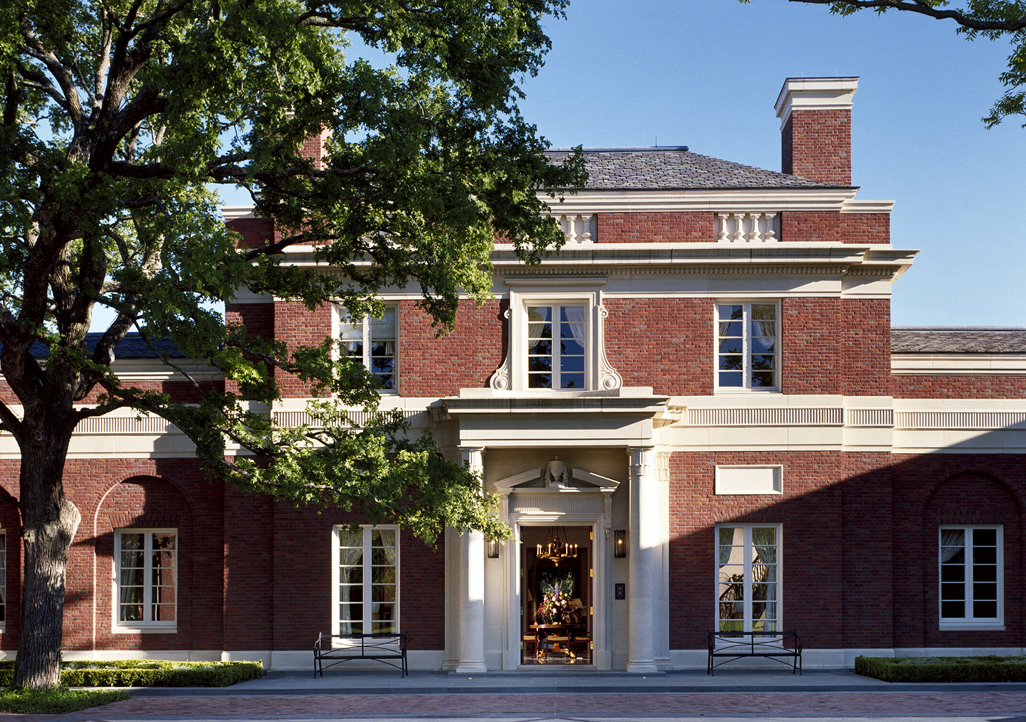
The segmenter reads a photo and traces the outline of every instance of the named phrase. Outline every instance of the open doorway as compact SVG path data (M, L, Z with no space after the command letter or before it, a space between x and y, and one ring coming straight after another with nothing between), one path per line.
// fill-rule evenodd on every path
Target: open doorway
M525 665L591 665L593 644L593 537L591 527L573 526L523 526L522 530L521 583L521 663ZM544 551L555 536L573 550L576 544L576 556L555 560L538 556L539 546Z

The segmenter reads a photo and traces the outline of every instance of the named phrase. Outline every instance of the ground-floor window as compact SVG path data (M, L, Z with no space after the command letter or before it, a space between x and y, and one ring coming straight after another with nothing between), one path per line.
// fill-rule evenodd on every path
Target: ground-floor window
M781 531L780 525L737 524L717 526L717 575L716 602L718 626L719 631L778 631L780 627L780 568L779 555Z
M399 629L399 598L398 575L399 554L398 529L394 527L361 527L354 529L344 526L334 528L335 609L335 634L370 633L397 633Z
M1002 526L941 526L939 541L940 589L940 628L994 627L1003 625L1003 579Z
M177 532L173 529L123 529L115 533L116 625L131 628L175 628L177 621L176 611L177 593Z

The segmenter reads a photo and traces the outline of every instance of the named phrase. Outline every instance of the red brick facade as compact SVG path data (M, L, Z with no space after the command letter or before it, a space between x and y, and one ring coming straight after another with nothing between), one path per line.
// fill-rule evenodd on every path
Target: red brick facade
M763 188L738 185L709 208L737 199L740 213L779 213L781 245L763 242L716 245L717 212L596 212L595 244L579 243L540 269L496 265L493 299L461 305L453 332L440 334L414 300L414 287L382 295L397 308L397 389L381 402L423 416L449 455L479 454L487 484L530 477L548 499L582 497L581 489L544 489L532 475L557 455L607 484L595 530L627 524L637 489L657 476L647 454L669 463L655 511L641 521L661 530L659 566L648 569L668 586L667 608L652 610L669 655L703 649L717 621L717 524L779 524L780 623L801 633L807 651L1026 646L1023 510L1026 503L1026 461L1017 406L985 403L1026 399L1026 375L931 375L913 367L892 374L890 304L886 284L907 267L876 252L863 264L841 244L890 244L888 213L847 213L851 177L850 110L794 108L782 131L783 170L820 184L774 174ZM361 520L336 509L312 509L242 492L207 479L199 462L160 439L137 460L77 447L66 466L65 487L83 516L69 559L64 645L68 653L144 653L297 652L309 650L315 633L330 631L337 612L333 575L333 528ZM941 629L938 537L940 525L997 525L1001 528L1003 629ZM118 529L174 529L177 534L176 630L119 633L116 623L115 542ZM456 654L445 642L461 606L454 597L465 549L429 548L403 530L399 544L399 610L411 651ZM294 348L321 345L336 326L333 308L272 299L228 306L226 321ZM0 650L16 650L21 596L17 506L0 503L0 526L6 535L6 618ZM717 364L772 356L777 389L716 388ZM635 558L612 558L590 562L608 572L608 589L587 589L585 605L605 603L610 640L625 632L612 622L630 598L612 600L613 588L633 578ZM780 467L781 490L717 494L717 466ZM559 390L524 389L528 365L546 354L582 364L566 373L593 385ZM925 419L919 428L898 428L895 419L919 401L948 400L953 413L1010 413L1004 422ZM749 317L729 333L717 330L718 300L777 305L777 338ZM267 245L278 237L271 220L238 218L228 221L247 247ZM554 328L523 316L530 294L569 313L560 345ZM147 378L139 384L191 402L200 398L188 382ZM498 576L515 565L487 561L488 593L512 594L517 580ZM18 497L18 461L0 461L0 502ZM285 406L298 409L310 387L277 371ZM532 507L529 526L540 526L564 512ZM486 614L509 613L512 597L486 599ZM508 660L511 649L493 647L500 632L490 630L488 654ZM324 137L306 143L303 155L319 158ZM993 433L992 453L969 453ZM977 434L960 447L944 433ZM570 524L589 524L582 501ZM634 243L667 244L657 249L607 247ZM627 645L615 641L604 652L627 655ZM0 401L18 403L6 386L0 386ZM922 415L949 413L924 402ZM803 244L837 244L826 252ZM704 178L692 190L711 191Z
M867 649L946 647L1022 647L1026 642L1023 625L1023 552L1022 519L1026 481L1026 455L996 456L948 455L900 458L889 454L797 453L745 453L674 454L671 460L670 547L670 648L700 648L716 613L713 583L695 584L694 579L713 579L715 568L715 524L770 523L782 524L781 627L801 630L806 648ZM1002 524L1004 544L1004 631L943 631L939 629L938 529L941 524ZM717 464L782 464L785 491L774 503L758 497L716 496L712 488Z
M806 178L844 186L851 185L851 111L843 109L824 110L795 110L786 121L782 130L782 172Z
M782 301L782 391L787 394L841 394L855 396L890 395L890 305L888 300L822 298L789 298Z
M1017 399L1026 398L1026 376L996 376L963 374L959 375L918 375L895 375L893 383L896 397L910 399L934 399L939 398L962 399Z
M507 302L489 301L478 307L471 302L464 302L458 310L455 328L452 332L439 337L429 315L417 308L413 301L403 301L399 308L399 387L401 395L410 397L457 396L460 388L483 388L487 386L489 378L502 362L506 349L506 327L504 313L508 307Z
M837 242L851 244L885 244L890 243L889 215L884 213L843 213L839 211L783 211L781 215L781 240L789 242Z
M96 650L308 650L317 631L331 631L331 552L332 526L360 520L338 512L301 508L265 497L254 497L206 479L198 461L169 458L165 460L69 460L66 474L69 497L83 515L69 558L64 625L64 648L69 651ZM167 633L114 633L114 536L116 529L175 529L177 533L177 630ZM440 649L444 646L443 542L433 550L404 532L400 542L400 596L402 613L410 622L410 646L422 650ZM0 634L0 650L16 650L20 593L18 570L20 555L16 506L0 504L0 523L7 537L6 629ZM17 494L17 463L0 464L4 491Z
M602 243L675 243L711 242L716 240L716 215L710 212L698 212L676 213L597 213L597 242Z

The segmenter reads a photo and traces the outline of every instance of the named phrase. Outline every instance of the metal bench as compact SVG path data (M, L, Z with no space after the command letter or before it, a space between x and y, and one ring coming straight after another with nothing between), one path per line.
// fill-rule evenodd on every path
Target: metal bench
M796 631L782 632L755 631L751 632L731 632L719 631L708 633L708 674L713 676L715 668L742 658L761 657L792 666L792 673L802 674L802 642ZM723 661L716 662L716 658Z
M370 634L354 633L341 635L319 634L314 646L314 674L323 676L324 669L355 660L375 660L399 669L404 677L408 675L406 631L396 633L376 633ZM390 660L399 660L398 664Z

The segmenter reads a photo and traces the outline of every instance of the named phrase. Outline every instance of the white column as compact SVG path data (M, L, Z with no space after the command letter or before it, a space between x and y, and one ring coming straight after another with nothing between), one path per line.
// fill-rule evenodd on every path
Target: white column
M459 595L460 599L460 622L459 659L455 672L459 674L487 672L487 667L484 658L484 630L485 546L483 533L479 531L463 530L460 539ZM460 447L469 469L480 477L483 471L483 447Z
M654 612L660 568L657 546L661 535L659 491L654 465L654 447L630 447L630 506L628 598L629 606L629 643L627 671L633 673L656 673L654 628L656 620Z

